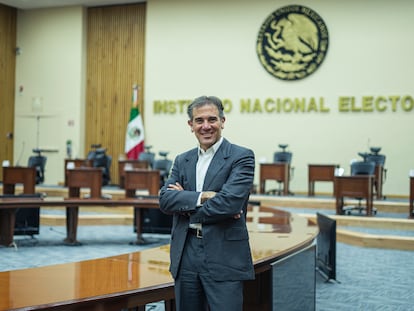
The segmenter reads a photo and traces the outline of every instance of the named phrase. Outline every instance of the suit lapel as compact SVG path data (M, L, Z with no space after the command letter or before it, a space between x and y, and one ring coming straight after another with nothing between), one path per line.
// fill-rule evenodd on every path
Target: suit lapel
M188 184L192 188L188 190L196 191L196 165L198 158L198 149L196 148L189 152L185 159L186 162L185 167L186 173L185 171L184 177L185 175L188 180Z
M221 145L215 154L210 164L206 174L203 186L203 190L208 190L212 182L214 182L214 179L220 171L224 165L225 161L228 157L228 150L229 142L224 139Z

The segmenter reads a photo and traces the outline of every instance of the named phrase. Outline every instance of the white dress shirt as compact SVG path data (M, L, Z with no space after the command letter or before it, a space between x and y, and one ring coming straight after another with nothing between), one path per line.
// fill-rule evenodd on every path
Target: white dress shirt
M223 140L222 136L215 144L205 151L200 147L198 149L198 159L196 167L196 191L202 192L203 188L204 180L209 166L216 152L220 146ZM190 224L190 227L196 229L201 229L201 224L197 223L198 224L192 223L194 224ZM197 206L201 205L201 192L197 202Z

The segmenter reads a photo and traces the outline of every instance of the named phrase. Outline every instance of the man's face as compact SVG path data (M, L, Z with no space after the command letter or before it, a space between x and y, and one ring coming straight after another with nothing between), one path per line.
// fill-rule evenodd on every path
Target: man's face
M195 134L199 142L200 146L203 150L206 150L217 142L221 137L221 132L224 127L225 118L220 119L218 110L216 106L212 104L207 104L193 109L193 119L188 121L188 123L191 129Z

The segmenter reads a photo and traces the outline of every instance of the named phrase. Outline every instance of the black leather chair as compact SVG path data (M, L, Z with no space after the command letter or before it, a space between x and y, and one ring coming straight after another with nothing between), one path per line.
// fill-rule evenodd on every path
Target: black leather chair
M375 172L376 178L374 184L376 192L377 198L380 199L385 199L385 196L383 196L382 191L382 187L386 180L387 170L385 167L385 163L386 157L385 155L379 153L381 149L380 147L371 147L370 150L372 152L366 155L366 160L374 162L376 166L375 168Z
M375 171L375 162L366 160L367 161L356 161L352 163L351 164L351 174L352 176L359 175L374 175Z
M102 185L104 186L110 184L111 180L110 169L112 161L112 157L106 154L106 150L105 148L101 148L101 145L92 145L92 149L88 154L87 158L88 160L92 160L93 166L93 167L102 168L102 174L103 176L102 181Z
M154 162L153 169L155 170L159 170L160 172L160 188L163 186L168 178L171 169L173 164L173 161L167 158L167 156L169 152L160 151L159 154L162 158L160 159L156 159Z
M289 178L289 182L293 177L294 167L291 166L292 158L293 154L289 151L285 151L288 146L287 144L280 144L278 145L282 150L280 151L276 151L273 156L273 162L276 163L287 163L289 167L288 166ZM282 187L281 187L283 180L276 180L279 186L280 187L276 190L270 190L269 192L280 195L282 194ZM289 191L289 194L293 195L293 193Z
M47 160L47 158L41 154L42 150L38 149L33 149L33 152L38 154L34 156L30 156L28 160L28 167L35 167L36 171L36 176L35 183L37 184L41 184L44 182L45 176L45 168Z
M150 151L152 147L153 146L149 146L145 145L144 148L145 148L145 152L141 152L139 155L138 160L143 161L147 161L148 163L148 167L153 170L155 158L155 153L154 153Z
M40 207L36 207L34 208L16 208L14 214L15 212L15 223L13 235L23 235L27 235L34 239L33 235L38 235L40 231ZM36 193L32 194L4 194L0 195L0 198L23 198L44 198L46 195L43 193Z

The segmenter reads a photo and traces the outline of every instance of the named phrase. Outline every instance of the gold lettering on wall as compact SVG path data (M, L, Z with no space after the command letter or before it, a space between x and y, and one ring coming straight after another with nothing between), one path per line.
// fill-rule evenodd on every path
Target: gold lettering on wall
M325 97L268 97L263 99L257 98L244 98L240 99L238 107L240 113L254 114L307 113L329 113L333 107L334 102L326 103ZM361 97L349 96L339 96L337 100L337 112L344 113L407 112L414 112L414 100L413 96L407 95L390 95L386 96L382 95L369 95ZM186 114L191 100L181 99L179 100L154 100L153 105L153 110L154 114ZM222 100L225 113L231 113L236 107L230 99L227 98Z
M153 110L154 114L180 114L187 113L187 109L190 104L191 104L192 100L185 99L182 99L178 100L155 100L153 103ZM227 99L223 99L222 101L225 113L232 111L232 104L231 100Z
M394 95L389 96L364 96L359 99L353 96L342 96L338 98L338 111L341 112L368 112L368 113L377 111L378 112L397 112L399 111L410 112L414 110L414 100L412 96L406 95L402 96Z

